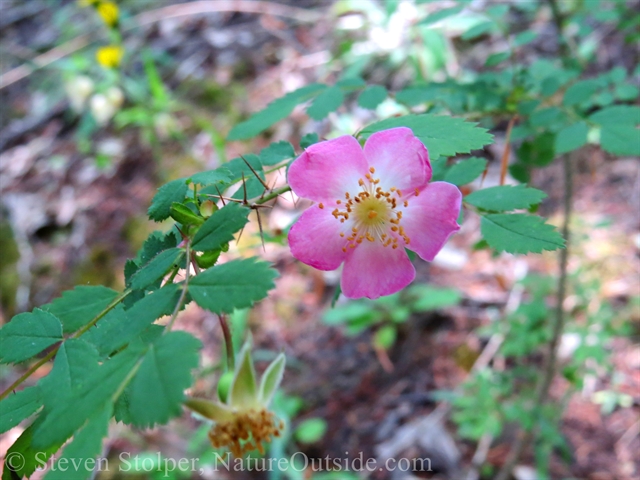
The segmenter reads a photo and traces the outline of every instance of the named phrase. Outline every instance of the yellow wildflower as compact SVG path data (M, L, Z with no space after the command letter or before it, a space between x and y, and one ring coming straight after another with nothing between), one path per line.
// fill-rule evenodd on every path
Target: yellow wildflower
M99 64L106 68L115 68L119 67L124 52L122 47L115 45L109 45L104 47L99 48L96 53L96 58Z
M119 16L119 12L118 8L116 4L110 1L106 1L98 3L97 9L98 13L106 24L110 27L117 25Z

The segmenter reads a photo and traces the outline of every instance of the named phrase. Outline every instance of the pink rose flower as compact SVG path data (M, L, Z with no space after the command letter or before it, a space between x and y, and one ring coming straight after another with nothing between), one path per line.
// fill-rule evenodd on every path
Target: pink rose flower
M291 229L288 238L293 257L320 270L335 270L344 262L341 284L343 294L349 298L374 298L395 293L410 284L415 277L415 270L404 248L410 249L427 261L432 261L450 236L460 229L457 220L461 206L462 194L456 186L445 182L429 183L432 173L427 149L409 128L399 127L371 134L363 149L353 136L344 136L312 145L291 164L288 174L289 185L298 196L307 198L318 203L305 211Z

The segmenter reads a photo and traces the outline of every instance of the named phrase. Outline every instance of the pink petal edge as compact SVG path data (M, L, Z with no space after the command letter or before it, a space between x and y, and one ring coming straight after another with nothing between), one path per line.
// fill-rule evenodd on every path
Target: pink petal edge
M374 177L380 179L380 185L385 191L394 186L402 191L411 191L424 188L431 178L432 172L427 149L421 141L413 134L412 130L406 127L399 127L373 133L364 145L364 153L370 166L375 168Z
M435 182L430 184L416 196L409 197L409 206L403 209L402 225L411 242L407 248L415 252L423 259L431 262L445 244L451 235L458 231L460 227L457 223L462 201L462 195L460 191L455 185L445 182Z
M389 247L384 247L378 242L363 242L354 249L349 251L344 266L341 281L342 293L348 298L359 298L366 297L372 299L395 293L409 285L415 279L415 270L403 248L393 249Z
M338 199L343 199L345 192L358 191L358 180L368 172L368 165L362 149L358 141L353 136L342 136L335 139L317 143L307 148L291 165L287 175L289 184L296 195L319 202L333 202Z

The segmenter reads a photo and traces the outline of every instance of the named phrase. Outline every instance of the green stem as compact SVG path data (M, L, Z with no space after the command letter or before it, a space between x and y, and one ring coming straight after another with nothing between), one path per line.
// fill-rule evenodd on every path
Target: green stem
M165 333L170 331L184 302L185 298L188 291L188 285L190 276L191 254L190 246L190 242L187 242L186 247L185 279L182 287L182 291L171 317L165 329Z
M55 356L61 345L61 343L54 348L44 357L34 364L20 377L7 388L0 396L0 400L4 399L11 392L21 385L25 381L36 371L43 365ZM95 317L86 325L72 335L70 338L78 338L87 331L131 293L131 290L126 290L112 301L108 306Z
M275 198L284 193L291 191L291 186L287 185L274 190L270 193L262 198L258 199L253 203L258 205L263 204Z
M227 370L232 371L235 369L235 360L232 337L230 327L228 323L227 318L223 313L218 315L223 334L225 343L226 354L227 360Z

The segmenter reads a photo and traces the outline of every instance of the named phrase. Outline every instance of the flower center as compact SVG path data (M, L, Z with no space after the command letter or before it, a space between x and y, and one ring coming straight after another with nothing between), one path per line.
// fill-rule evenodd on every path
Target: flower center
M214 424L208 435L213 447L215 448L228 447L235 458L241 458L247 453L257 449L264 455L264 447L263 442L270 442L273 436L279 437L284 427L284 423L276 418L273 413L265 409L238 412L230 421Z
M390 246L394 249L398 248L400 240L404 241L404 245L408 245L411 241L400 224L402 217L402 212L398 205L408 206L409 196L403 196L402 192L393 186L387 192L379 186L380 180L372 176L375 172L375 167L370 167L364 179L359 179L360 192L355 193L345 192L344 201L340 199L336 200L337 207L332 211L332 215L342 223L349 222L352 226L349 236L341 231L340 236L345 238L344 253L349 248L354 248L365 240L372 242L380 241L384 247ZM415 196L419 195L419 190L415 189ZM319 208L323 209L324 205L319 203Z

